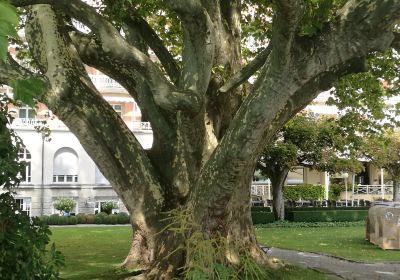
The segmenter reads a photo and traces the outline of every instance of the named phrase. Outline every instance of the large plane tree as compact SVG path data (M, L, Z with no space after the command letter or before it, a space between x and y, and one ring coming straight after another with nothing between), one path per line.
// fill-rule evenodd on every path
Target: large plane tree
M254 168L264 146L287 121L343 75L365 70L365 56L399 45L399 36L393 32L400 17L400 2L396 0L360 0L338 1L281 0L269 1L245 0L170 0L92 1L93 7L79 0L9 0L14 5L22 8L26 40L35 71L24 68L9 56L0 66L0 82L11 85L15 80L33 81L31 77L41 80L46 88L38 100L46 104L74 133L123 201L132 216L133 242L126 264L143 266L147 279L170 279L179 273L188 275L199 268L199 263L210 258L202 258L202 252L215 251L214 261L237 270L251 260L261 263L269 263L262 251L258 248L249 213L250 185ZM154 141L151 150L144 150L133 134L96 89L85 70L85 64L100 70L117 81L134 97L153 129ZM260 50L254 58L246 63L250 42L256 42ZM90 33L82 33L74 28L73 20L83 23L90 29ZM201 272L210 275L220 266L212 266ZM149 49L156 55L156 60L149 57ZM255 79L254 85L247 82L252 75Z

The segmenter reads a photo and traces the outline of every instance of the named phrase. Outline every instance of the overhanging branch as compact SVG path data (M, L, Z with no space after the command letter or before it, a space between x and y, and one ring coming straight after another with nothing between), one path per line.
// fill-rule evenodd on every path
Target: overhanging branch
M271 53L272 47L270 44L267 48L262 51L248 64L238 72L229 79L219 90L220 93L225 93L235 89L236 88L246 81L258 70L263 66L269 55Z
M88 26L96 35L100 42L99 44L103 50L116 60L122 60L129 64L143 76L151 91L157 105L167 111L181 110L186 113L191 114L197 113L200 109L203 102L203 98L197 91L189 89L182 91L170 83L164 76L158 67L149 57L133 46L127 43L114 26L102 16L96 12L95 8L79 0L13 0L12 3L17 6L23 6L35 4L52 4L56 9L60 10Z
M180 73L180 70L176 62L169 51L164 45L163 42L146 20L144 19L133 10L129 10L129 16L125 20L125 24L131 28L134 28L138 32L148 45L154 52L160 61L164 68L166 72L175 85L178 85Z

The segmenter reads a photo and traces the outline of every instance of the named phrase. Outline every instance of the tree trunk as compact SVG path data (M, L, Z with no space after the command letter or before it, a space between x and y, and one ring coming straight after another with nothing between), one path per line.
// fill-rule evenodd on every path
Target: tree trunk
M284 200L283 193L284 183L287 177L289 170L290 169L283 169L285 170L281 170L274 173L274 176L271 176L271 181L273 197L273 212L276 220L283 220L285 216L284 209Z
M396 179L394 179L393 182L393 201L398 202L400 201L400 180Z

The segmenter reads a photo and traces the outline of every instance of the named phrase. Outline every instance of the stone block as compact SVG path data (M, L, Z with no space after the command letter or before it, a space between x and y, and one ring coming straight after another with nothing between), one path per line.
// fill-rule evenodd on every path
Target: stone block
M369 209L368 214L366 221L366 239L370 241L370 242L379 246L383 249L400 249L400 202L386 202L384 203L377 204Z

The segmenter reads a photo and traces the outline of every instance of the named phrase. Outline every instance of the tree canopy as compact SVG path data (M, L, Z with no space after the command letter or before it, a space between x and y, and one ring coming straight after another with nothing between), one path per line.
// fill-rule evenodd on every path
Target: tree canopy
M213 262L230 266L233 271L243 271L244 259L260 264L273 264L257 246L249 214L250 183L257 160L265 145L271 143L282 126L315 98L320 92L331 88L338 79L347 74L365 71L368 56L399 47L399 37L395 26L400 17L400 3L396 1L353 0L345 1L277 0L273 1L239 0L151 0L90 1L70 0L10 0L22 16L26 42L15 39L21 57L31 61L28 68L9 55L0 64L0 82L11 86L14 81L40 81L42 88L34 98L45 103L74 133L123 201L131 215L134 232L132 248L126 263L146 268L147 279L170 279L177 275L187 277L200 271L213 278L219 271L195 265L204 247L187 246L194 237L198 244L228 244L232 247L209 246L211 251L229 247L231 254L213 253ZM98 69L121 84L136 101L153 128L154 141L151 150L144 150L133 134L96 89L85 70L85 64ZM78 21L89 29L82 33L73 23ZM357 90L353 100L362 100L364 90Z

